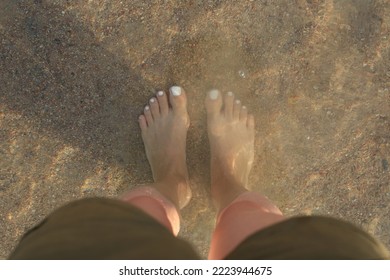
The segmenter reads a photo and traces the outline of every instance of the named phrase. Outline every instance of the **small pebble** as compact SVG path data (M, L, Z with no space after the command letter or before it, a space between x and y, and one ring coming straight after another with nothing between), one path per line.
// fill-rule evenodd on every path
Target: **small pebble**
M386 159L382 159L382 166L385 171L387 171L389 166L389 164L387 160Z

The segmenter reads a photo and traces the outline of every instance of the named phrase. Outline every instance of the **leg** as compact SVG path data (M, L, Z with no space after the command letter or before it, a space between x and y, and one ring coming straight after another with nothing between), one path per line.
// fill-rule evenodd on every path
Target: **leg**
M170 89L169 100L165 92L159 91L156 97L151 98L148 105L144 108L144 114L140 116L139 121L146 153L148 159L153 173L154 183L131 191L123 195L121 199L137 207L150 215L170 230L173 234L177 235L180 227L179 215L177 209L183 208L189 201L191 197L191 191L188 184L188 175L185 150L186 148L186 136L189 123L189 119L186 106L186 96L184 90L176 86Z
M122 201L96 198L77 201L59 209L47 217L42 223L26 233L10 257L12 259L197 259L198 257L187 242L174 237L179 232L179 217L178 210L186 205L191 197L191 193L188 183L188 176L186 164L185 151L186 134L189 123L186 107L186 95L178 86L170 89L170 108L166 93L159 92L157 98L151 98L149 106L145 107L144 113L139 120L147 156L153 172L154 183L128 192L121 197Z
M213 234L209 255L209 259L222 259L246 238L257 231L280 221L284 219L279 209L263 196L257 193L248 191L247 186L248 177L254 157L254 117L247 114L247 109L239 100L235 100L233 94L229 93L222 97L220 91L214 90L209 93L206 102L208 125L208 130L211 152L211 191L214 202L219 210L216 228Z
M227 94L223 101L218 91L211 91L206 101L208 116L208 131L211 149L211 190L214 201L219 210L216 228L212 238L209 259L327 259L389 259L389 253L383 245L374 238L351 224L333 218L319 217L299 217L285 220L279 209L263 196L257 193L248 191L246 185L254 153L254 123L253 116L248 116L245 108L240 106L240 102L234 101L233 94Z
M209 255L209 259L223 259L248 237L258 231L284 220L283 216L279 209L274 205L265 197L255 192L246 192L234 200L231 204L221 211L218 217L216 227L212 237L211 245Z

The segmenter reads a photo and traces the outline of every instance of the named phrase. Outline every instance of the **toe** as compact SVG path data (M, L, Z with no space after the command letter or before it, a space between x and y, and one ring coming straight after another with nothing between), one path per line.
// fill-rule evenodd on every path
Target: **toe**
M153 98L150 99L149 104L151 113L154 120L160 116L160 112L159 105L157 99L153 97Z
M151 113L150 106L146 105L148 106L145 106L144 110L144 114L146 119L147 124L149 127L152 123L153 125L153 118Z
M254 117L253 115L249 115L247 121L247 126L250 130L254 131L255 126L255 122Z
M233 119L238 121L240 117L240 113L242 105L241 106L241 101L237 99L237 100L234 101L233 110Z
M147 123L144 115L141 115L139 118L139 124L142 132L144 132L147 128Z
M246 106L242 106L241 108L240 115L240 122L244 123L245 125L247 122L247 108Z
M170 103L172 106L174 112L186 113L186 95L184 91L181 87L177 86L174 86L170 88Z
M168 113L169 108L168 101L167 97L164 91L158 91L157 96L158 101L160 109L160 114L163 116L167 115Z
M222 99L220 91L216 89L214 89L208 92L205 102L207 113L209 117L212 117L217 115L220 114L222 106Z
M232 120L233 118L233 112L234 96L232 92L229 92L225 95L224 100L224 113L225 117L229 120Z

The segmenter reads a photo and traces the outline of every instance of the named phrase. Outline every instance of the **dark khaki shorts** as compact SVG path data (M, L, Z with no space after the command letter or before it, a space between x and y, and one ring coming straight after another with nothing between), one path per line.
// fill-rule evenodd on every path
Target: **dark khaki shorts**
M137 260L158 259L200 259L197 254L189 243L173 236L168 230L142 211L128 204L116 200L100 198L78 200L57 210L47 217L43 222L26 233L10 257L10 259L131 259ZM332 218L318 217L296 217L282 222L255 233L242 242L226 259L388 259L387 250L371 236L352 225Z

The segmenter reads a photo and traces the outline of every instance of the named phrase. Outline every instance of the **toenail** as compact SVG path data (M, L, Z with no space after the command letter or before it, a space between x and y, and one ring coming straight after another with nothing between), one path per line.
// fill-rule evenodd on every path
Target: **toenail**
M214 89L215 90L211 90L209 93L209 98L213 100L216 100L218 98L219 92L218 90Z
M157 94L159 95L157 96L163 96L164 94L164 92L163 91L159 91Z
M236 102L235 100L236 104L240 104L240 100L236 100Z
M154 97L153 99L152 97L150 100L151 103L154 103L155 101Z
M229 95L227 96L233 96L233 93L231 92L226 93Z
M175 96L180 96L181 94L181 87L177 86L173 86L172 88L171 86L171 93Z
M244 110L248 108L245 106L243 106L242 109L244 109Z
M145 111L148 111L149 110L149 106L145 106Z

